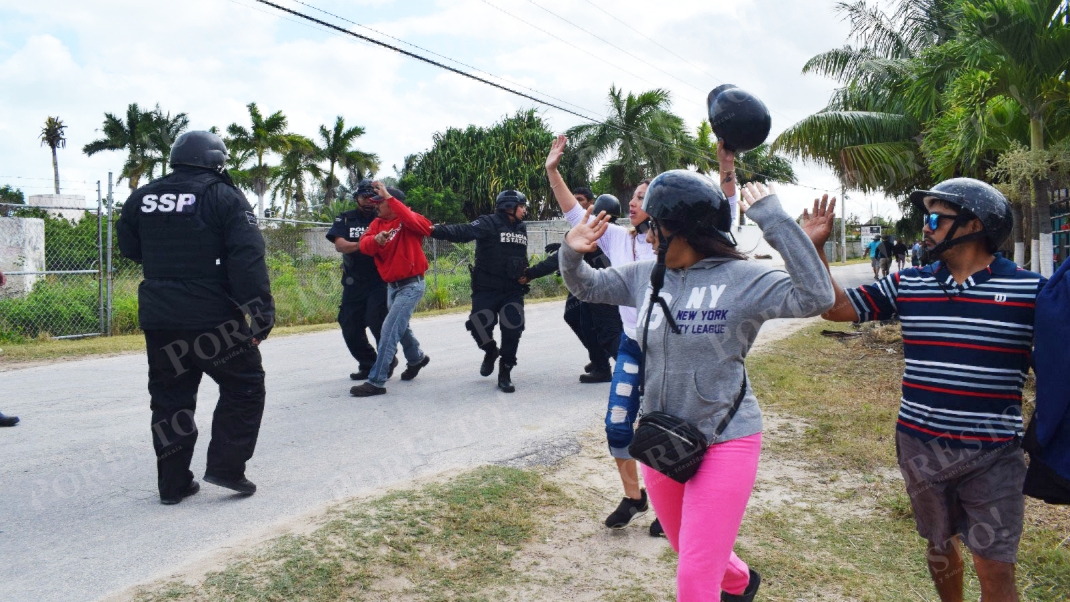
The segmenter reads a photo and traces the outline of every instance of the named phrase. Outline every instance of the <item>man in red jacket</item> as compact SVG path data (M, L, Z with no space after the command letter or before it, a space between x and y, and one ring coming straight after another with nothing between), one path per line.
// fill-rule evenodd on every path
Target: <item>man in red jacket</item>
M378 216L370 225L360 240L360 251L373 258L381 277L387 284L388 314L382 325L377 358L366 383L351 388L351 396L367 397L386 393L385 384L400 341L408 366L401 375L402 380L413 380L430 359L421 349L409 326L410 319L425 290L424 274L429 265L422 248L423 238L429 235L432 226L430 221L403 204L404 195L400 190L387 188L379 181L372 183L377 196L371 199L378 203Z

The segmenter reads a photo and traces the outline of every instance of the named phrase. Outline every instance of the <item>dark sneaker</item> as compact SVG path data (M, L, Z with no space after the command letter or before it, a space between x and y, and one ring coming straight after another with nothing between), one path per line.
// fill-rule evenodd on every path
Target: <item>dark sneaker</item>
M499 353L497 346L493 344L485 349L485 355L480 368L480 375L486 377L493 373L496 360L498 359Z
M161 495L160 503L164 505L174 505L180 503L185 498L196 494L200 489L200 484L195 480L192 479L186 490L176 497L162 497Z
M16 416L6 416L0 413L0 427L10 427L14 426L20 422L20 419Z
M350 378L357 381L366 380L370 375L371 370L373 366L363 367L359 367L358 372L350 374ZM388 378L393 377L394 371L398 364L398 359L395 357L390 366L388 374Z
M603 383L612 381L612 373L607 370L604 371L600 370L599 370L580 375L579 380L582 383Z
M429 356L425 354L423 360L416 364L407 366L405 370L402 373L400 378L404 381L411 381L417 376L422 368L428 365L430 361Z
M655 519L655 521L650 525L649 532L650 537L656 537L665 538L666 536L659 519Z
M500 390L507 393L511 393L515 392L515 387L511 381L511 370L513 366L507 365L502 361L499 362L498 375L498 381L497 385Z
M225 488L230 489L244 495L253 495L256 491L256 485L244 477L236 478L238 479L220 477L205 473L204 480L209 483Z
M761 581L760 575L752 569L749 569L750 575L748 584L744 592L738 595L721 592L721 602L753 602Z
M628 525L635 517L645 514L649 508L648 500L646 491L643 488L641 499L637 500L627 497L623 498L616 510L607 517L605 524L608 528L615 529L622 529Z
M367 397L384 394L387 392L385 387L378 387L366 381L364 384L350 388L350 394L355 397Z

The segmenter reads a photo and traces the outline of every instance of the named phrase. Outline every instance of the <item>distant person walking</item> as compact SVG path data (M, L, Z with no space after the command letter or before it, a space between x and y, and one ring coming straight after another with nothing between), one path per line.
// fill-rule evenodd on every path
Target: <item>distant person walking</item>
M908 250L905 244L902 240L897 240L892 248L897 266L897 271L902 271L905 267L905 262L907 250Z
M874 236L873 240L866 246L866 254L870 257L871 265L875 279L880 278L880 265L879 248L883 245L879 236Z

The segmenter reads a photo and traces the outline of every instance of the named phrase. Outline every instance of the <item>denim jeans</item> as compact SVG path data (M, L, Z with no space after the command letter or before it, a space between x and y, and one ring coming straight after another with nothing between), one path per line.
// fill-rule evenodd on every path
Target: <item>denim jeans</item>
M424 295L425 281L421 279L399 287L387 284L387 298L388 312L381 329L377 358L368 379L368 383L381 388L385 388L390 366L397 352L397 346L400 341L408 365L418 364L425 358L417 340L410 329L409 324L413 312Z
M643 355L639 344L622 332L610 388L608 407L605 421L607 438L611 454L615 459L631 459L628 449L634 434L634 425L640 406L639 388L643 381Z

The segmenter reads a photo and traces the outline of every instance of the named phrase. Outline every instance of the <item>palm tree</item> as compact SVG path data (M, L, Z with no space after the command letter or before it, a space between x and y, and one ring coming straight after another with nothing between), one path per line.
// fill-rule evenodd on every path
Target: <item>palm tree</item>
M642 179L688 163L693 142L684 127L683 120L670 112L671 98L668 90L656 89L634 95L612 86L608 95L610 112L604 122L577 126L566 132L574 145L575 161L587 171L595 164L608 159L603 171L611 190L622 198L627 198Z
M158 165L161 170L161 177L167 175L171 148L178 136L188 128L189 121L186 113L179 113L172 118L170 112L164 114L158 104L152 113L152 120L146 124L144 131L147 141L147 175L151 180L155 169Z
M785 130L772 145L773 150L829 167L835 172L845 187L901 195L930 183L930 172L919 145L924 124L941 111L942 92L955 73L960 46L951 43L957 31L961 0L899 0L895 11L890 14L862 0L840 3L837 8L852 23L850 38L860 42L859 48L849 45L814 56L804 65L803 72L831 77L841 83L826 108Z
M83 152L88 156L107 150L126 150L127 159L117 181L128 178L130 189L138 188L140 177L148 171L149 163L146 154L147 143L145 130L153 119L152 112L142 111L135 102L127 106L126 121L110 113L106 113L102 128L104 138L93 141L83 147Z
M280 164L274 168L271 182L273 202L280 195L283 199L283 218L289 214L292 201L295 215L300 215L307 210L306 177L319 178L323 176L323 171L318 164L320 156L314 142L302 136L292 135L290 142L290 148L282 157Z
M1070 67L1070 7L1065 0L980 0L964 4L962 29L966 63L973 72L970 76L981 81L976 93L977 100L987 101L999 98L1014 99L1029 120L1029 146L1034 152L1046 149L1045 135L1051 120L1065 114L1070 96L1070 83L1066 80ZM1038 226L1033 233L1031 255L1034 259L1033 269L1050 278L1053 272L1053 246L1049 203L1049 182L1047 178L1038 177L1033 180L1035 222Z
M375 154L367 153L351 148L355 140L364 134L365 130L361 126L356 126L346 129L343 116L337 116L333 129L329 130L326 126L321 125L319 131L322 146L315 147L322 160L326 160L329 165L324 183L325 202L329 203L334 199L336 187L341 183L335 176L335 166L339 165L346 169L352 176L349 180L357 179L367 172L373 173L378 170L378 158Z
M228 136L227 145L232 148L232 155L248 154L249 159L255 159L255 163L246 170L238 180L244 180L256 195L258 200L258 215L264 218L264 199L272 174L272 168L265 163L265 155L272 152L282 154L288 151L290 146L290 136L287 132L287 118L278 110L265 119L255 103L247 104L252 128L248 129L233 122L227 129Z
M50 147L52 155L52 161L54 172L54 180L55 194L60 195L60 188L58 168L57 147L65 147L66 143L64 132L67 126L64 125L59 117L54 117L48 116L40 135L41 143Z

